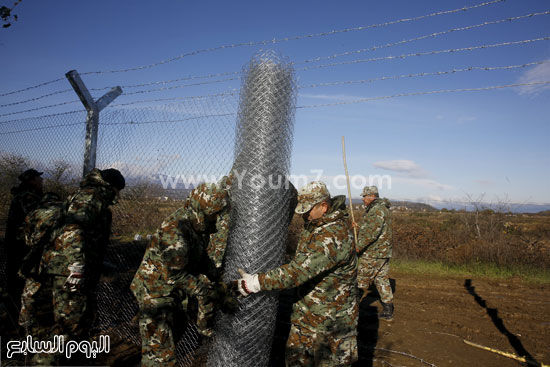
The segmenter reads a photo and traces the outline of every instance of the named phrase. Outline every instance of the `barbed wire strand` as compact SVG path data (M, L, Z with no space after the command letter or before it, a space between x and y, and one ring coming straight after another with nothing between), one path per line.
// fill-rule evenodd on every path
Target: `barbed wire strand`
M6 135L32 131L42 130L55 128L64 127L74 126L81 125L85 125L86 123L84 119L83 121L76 123L65 124L57 125L46 126L26 129L16 130L5 132L0 133L0 135Z
M64 90L61 90L43 95L36 97L20 101L10 103L6 104L0 105L0 107L6 107L21 104L32 102L45 98L56 95L73 91L73 89L68 89Z
M506 1L504 0L494 0L470 6L466 6L451 10L435 12L415 17L407 18L403 18L398 20L362 26L305 35L301 35L270 40L245 42L228 45L224 45L206 49L198 50L182 54L176 57L151 64L142 66L124 69L103 71L94 71L81 73L81 75L103 74L110 73L119 73L146 69L165 64L190 56L202 53L225 49L229 49L238 47L260 45L272 44L304 39L308 39L332 35L388 26L396 24L420 20L432 17L466 11ZM0 97L15 94L42 87L66 79L62 77L32 86L21 89L0 94Z
M491 25L544 15L550 14L550 10L544 12L532 13L524 15L506 18L493 21L489 21L474 25L454 28L444 31L424 35L409 39L377 46L345 52L327 56L322 56L304 60L299 62L295 62L294 65L297 65L325 60L382 49L426 39L457 32L464 31ZM221 76L236 75L240 75L240 71L219 73L200 76L196 76L159 81L152 82L133 85L124 85L120 88L135 88L156 85L163 85L186 80L201 79ZM2 105L0 107L4 107L27 103L63 93L71 92L73 89L67 89L54 92L37 97ZM113 87L102 87L98 88L91 88L90 91L100 91L112 88Z
M24 88L19 90L8 92L1 94L0 93L0 97L1 97L14 94L23 92L25 91L34 89L38 88L57 82L64 80L66 79L63 76L62 78L58 78L50 81L45 82L29 87Z
M439 54L460 52L467 51L471 51L479 49L493 48L498 47L514 45L519 45L550 40L550 36L545 36L540 38L517 41L511 41L494 44L489 44L460 48L440 50L405 54L394 56L387 56L364 59L353 60L312 66L295 69L295 71L302 71L328 67L368 62L398 59L404 59L410 57L432 55Z
M180 86L166 87L155 89L145 90L127 93L124 93L125 96L143 93L148 93L158 91L183 88L202 85L210 84L219 83L227 81L232 81L240 78L228 78L224 79L183 85ZM52 96L73 91L73 89L67 89L54 92L37 97L21 101L14 102L2 105L0 107L5 107L17 105L35 101ZM164 84L171 83L176 80L168 81L157 82L131 86L121 86L121 88L130 88L147 85ZM103 87L101 88L90 88L89 91L102 91L107 89L111 89L113 87ZM211 76L198 76L200 77L182 78L178 80L183 80L196 79L209 77ZM222 73L227 75L232 74L236 74L234 73Z
M294 65L320 61L330 59L366 52L373 51L380 49L396 46L421 40L435 37L447 34L459 32L496 24L513 21L526 18L531 18L537 16L550 14L550 10L545 12L535 13L519 16L506 18L494 21L490 21L474 25L449 29L449 30L433 33L395 42L363 49L355 50L336 54L329 56L323 56L294 63Z
M212 94L192 96L157 99L152 99L136 101L125 103L114 104L110 104L105 108L110 108L130 105L149 102L157 102L179 100L183 100L202 99L212 97L220 97L238 95L240 91L233 89L226 92ZM69 114L86 112L83 110L73 110L64 112L45 115L36 116L14 119L10 120L0 121L0 124L12 123L17 122L26 121L34 119L49 118Z
M122 94L121 96L128 96L132 95L150 93L160 91L178 89L197 86L209 84L219 83L229 81L237 80L240 78L228 78L226 79L209 81L198 83L188 84L179 86L165 87L155 89L145 90L127 93ZM4 114L0 114L0 117L30 112L42 109L50 108L68 104L80 102L75 100L76 101L71 101L55 104L40 107L29 109L22 111L18 111Z
M488 44L459 48L439 50L430 51L405 54L394 56L387 56L365 59L361 59L341 62L310 66L303 68L295 69L295 71L302 71L327 67L369 62L399 59L404 59L410 57L416 57L439 54L469 51L515 45L522 45L542 41L550 40L550 36L539 37L539 38L516 41L511 41L492 44ZM22 111L18 111L5 114L0 114L0 117L24 113L47 108L55 107L66 104L79 102L77 101L71 101L58 104L50 105ZM143 91L139 93L147 93Z
M229 78L225 79L211 81L208 81L197 83L183 85L177 86L165 87L153 89L144 90L127 93L123 94L127 96L131 95L148 93L160 91L178 89L190 87L210 84L219 83L230 81L238 80L241 78Z
M326 56L322 56L293 63L293 65L297 65L341 57L386 48L404 44L428 38L440 36L446 34L468 30L490 25L513 21L526 18L531 18L537 16L550 14L550 10L545 12L533 13L514 17L510 17L494 21L490 21L474 25L450 29L445 31L437 32L409 39L378 46L350 51ZM235 71L233 72L229 72L182 78L145 83L134 85L130 85L120 86L123 88L134 88L160 84L164 85L180 81L231 75L240 75L241 71ZM89 89L91 90L103 90L111 88L109 87L104 87L100 88Z
M100 71L95 71L80 73L83 75L117 73L127 72L147 69L172 62L186 57L208 52L211 52L224 49L230 49L245 46L251 46L273 44L296 40L307 39L329 36L342 33L346 33L374 28L378 28L401 23L419 20L442 15L465 11L498 3L506 0L494 0L471 6L466 6L456 9L436 12L415 17L407 18L381 23L330 31L311 34L294 36L282 38L276 38L269 40L245 42L220 46L188 52L175 57L157 62L152 64L124 69Z
M405 93L383 96L363 98L347 101L323 104L298 106L295 108L312 108L332 106L365 102L376 100L387 99L410 96L429 95L434 94L460 92L485 91L498 89L511 88L525 86L546 85L550 84L550 81L543 81L539 82L521 83L484 87L472 88L450 89L430 91L426 91ZM128 124L135 125L156 123L177 122L189 120L195 118L189 118L187 119L152 121L146 121L137 123L132 121L129 121L115 124ZM236 113L230 113L226 114L201 116L204 117L227 116L236 115ZM2 133L0 135L15 133L25 131L27 130L18 130Z
M302 86L299 86L300 89L321 87L341 85L352 84L360 84L386 80L417 77L444 75L479 70L484 71L509 70L519 68L523 68L535 65L545 64L550 62L550 60L540 61L516 65L500 66L495 66L491 67L485 66L473 66L465 68L448 70L449 71L443 71L429 72L405 74L400 75L386 76L375 78L360 80L343 81L333 82L319 83Z
M401 97L425 95L458 92L481 91L527 86L544 85L550 84L550 81L542 81L538 82L521 83L504 85L472 88L450 89L440 90L402 93L391 95L363 98L345 101L330 103L298 106L295 108L313 108L333 106L366 102L376 100L388 99Z
M239 95L239 91L235 89L227 92L199 96L177 97L170 98L152 99L142 100L130 102L109 105L105 108L111 108L125 106L138 104L143 103L155 102L178 101L194 99L202 99L212 97L221 97ZM172 104L176 104L181 102L175 102ZM169 103L165 105L170 105Z
M111 123L99 123L102 125L141 125L152 124L165 123L182 122L200 119L207 118L216 117L220 117L233 116L237 113L225 113L223 114L218 114L204 115L186 118L173 120L157 120L138 122L131 121Z
M517 87L526 86L543 85L550 84L550 81L544 81L540 82L536 82L512 84L486 87L474 88L452 89L405 93L383 96L364 98L346 101L322 104L298 106L295 108L311 108L333 106L366 102L374 100L388 99L409 96L424 95L456 92L475 91L479 91ZM234 95L239 93L235 91L228 93L214 94L202 96L195 96L164 99L157 99L145 100L113 105L113 107L150 102L155 102L159 101L172 100L189 99L211 97L215 96ZM0 124L10 123L15 122L46 117L50 117L77 112L82 112L77 110L57 114L53 114L12 120L0 121ZM73 103L71 102L66 102L64 104Z
M75 100L73 101L69 101L40 107L29 109L22 111L11 112L11 113L0 114L0 117L8 116L13 115L25 113L44 109L61 106L80 102L79 100Z

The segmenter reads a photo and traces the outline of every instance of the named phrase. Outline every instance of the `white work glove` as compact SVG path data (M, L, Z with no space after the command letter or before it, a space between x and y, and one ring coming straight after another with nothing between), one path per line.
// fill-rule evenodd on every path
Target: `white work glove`
M241 295L245 297L253 293L257 293L261 290L257 274L252 275L247 273L242 269L239 268L238 271L242 278L237 281L238 285L238 290Z
M81 288L84 282L84 264L78 263L74 263L68 266L70 273L65 282L64 286L69 289L70 292L74 292Z

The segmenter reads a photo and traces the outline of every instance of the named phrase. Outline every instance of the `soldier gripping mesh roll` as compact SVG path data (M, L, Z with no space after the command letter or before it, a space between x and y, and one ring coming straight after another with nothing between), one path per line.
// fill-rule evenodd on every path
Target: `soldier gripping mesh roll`
M224 269L224 281L239 279L237 269L242 268L250 274L269 270L282 264L288 224L288 216L291 197L287 182L289 172L296 94L294 74L290 65L269 52L253 57L248 67L244 69L236 135L235 160L233 171L235 175L231 190L231 223ZM269 292L262 292L240 300L240 310L234 315L219 314L216 324L216 334L208 359L208 367L248 366L255 367L268 365L275 324L278 302L277 294Z

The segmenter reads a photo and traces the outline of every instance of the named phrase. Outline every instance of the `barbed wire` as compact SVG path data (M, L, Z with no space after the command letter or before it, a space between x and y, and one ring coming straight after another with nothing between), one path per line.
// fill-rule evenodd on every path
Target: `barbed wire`
M525 15L507 18L494 21L491 21L469 26L455 28L444 31L432 33L430 34L395 42L373 47L340 53L329 56L323 56L294 63L294 65L320 61L345 56L391 47L425 39L431 38L451 33L474 29L485 26L508 22L521 19L550 14L550 10L545 12L533 13Z
M50 93L33 98L28 99L11 103L0 105L0 107L5 107L17 105L35 101L52 96L73 91L72 89L65 89L67 90L62 90Z
M549 36L539 38L517 41L511 41L494 44L489 44L460 48L440 50L412 53L395 56L388 56L365 59L346 61L335 63L311 66L296 69L296 71L303 71L313 69L343 65L357 63L379 61L397 59L402 59L414 56L424 56L445 53L450 53L468 51L480 49L501 47L505 46L525 44L540 41L549 40L550 36ZM313 60L332 59L343 55L345 54L336 54L328 56L320 57L315 59L311 59L298 62L291 64L297 65L309 62ZM189 79L202 78L206 78L218 75L237 75L241 73L236 71L222 74L213 74L202 76L189 77ZM159 81L145 84L143 85L165 84L173 82L169 80L164 81ZM351 51L349 54L362 52L367 49ZM182 79L176 79L173 81L188 79L186 78ZM235 80L238 78L225 79L228 80ZM550 11L543 13L546 14L550 14ZM101 88L101 90L106 89L109 87Z
M167 90L178 89L202 85L218 83L229 81L237 80L240 78L229 78L221 80L209 81L198 83L189 84L180 86L165 87L161 88L146 90L139 91L127 93L124 93L123 96L128 96L137 94L141 94ZM9 113L1 114L0 113L0 117L30 112L38 110L50 108L79 102L78 100L69 101L55 104L48 105L21 111L17 111Z
M239 80L241 78L228 78L226 79L216 80L212 81L208 81L197 83L183 85L177 86L165 87L154 89L152 89L137 91L123 94L127 96L130 95L149 93L159 91L178 89L183 88L196 86L203 85L218 83L229 81Z
M111 108L130 105L138 104L143 103L154 102L177 101L195 99L200 99L212 97L221 97L239 95L239 91L236 89L232 89L232 90L225 92L213 94L203 95L198 96L176 97L170 98L152 99L142 100L124 103L112 104L109 105L105 108ZM178 101L173 103L179 103Z
M152 99L136 101L125 103L114 104L110 104L105 108L110 108L131 105L142 103L152 102L175 101L187 100L196 99L202 99L212 97L219 97L239 95L239 90L233 89L228 91L220 93L203 95L180 97L157 99ZM0 124L12 123L37 119L53 117L80 112L85 112L82 110L74 110L70 111L45 115L36 116L14 119L10 120L0 121Z
M197 79L217 77L224 76L235 75L239 75L242 73L239 71L235 71L233 72L229 72L212 74L201 76L194 76L169 80L162 81L158 81L133 85L124 85L120 88L134 88L162 84L167 84L175 82L190 80ZM99 89L90 89L93 90L102 90L107 89L110 87L106 87Z
M544 64L550 62L550 60L543 60L545 61L540 61L516 65L486 67L478 66L473 66L465 68L448 70L448 71L427 72L406 74L390 76L386 76L375 78L361 80L357 80L333 82L319 83L302 86L299 86L300 89L321 87L351 84L359 84L394 79L418 77L444 75L477 70L487 71L502 70L506 70L520 68L524 68L530 66Z
M445 31L437 32L409 39L373 47L345 52L327 56L322 56L293 63L296 65L331 59L390 47L429 38L435 37L454 32L458 32L495 24L543 15L549 15L550 11L534 13L524 15L506 18L494 21L490 21L474 25L450 29ZM120 86L123 88L135 88L153 85L166 84L187 80L207 78L230 75L239 75L241 71L233 71L235 72L219 73L201 76L197 76L145 83L133 85L128 85ZM54 92L37 97L2 105L0 107L6 107L31 102L59 94L66 93L73 90L67 89ZM102 87L100 88L91 88L92 91L103 91L112 87ZM49 84L54 81L50 82L42 83L35 87L37 87ZM3 96L15 93L11 92L0 95ZM56 81L63 80L63 77L55 80ZM32 87L23 89L26 90L31 89ZM82 72L82 75L87 74Z
M80 125L84 125L87 123L84 121L80 121L82 122L74 123L57 125L53 125L40 127L24 129L10 131L4 132L0 132L0 135L16 134L17 133L33 131L49 129L62 127L66 127Z
M29 109L22 111L11 112L11 113L0 114L0 117L8 116L13 115L25 113L44 109L61 106L80 102L79 100L75 100L73 101L69 101L40 107Z
M0 97L1 97L18 93L38 88L57 82L64 80L66 79L64 78L59 78L45 82L29 87L24 88L19 90L8 92L1 94L0 93Z
M524 15L506 18L494 21L490 21L474 25L450 29L445 31L437 32L409 39L378 46L339 53L327 56L321 56L293 63L293 65L297 65L341 57L390 47L438 36L455 32L463 31L490 25L506 22L543 15L549 15L550 11L534 13ZM170 80L156 81L142 84L121 86L123 88L132 88L162 84L168 84L180 81L231 75L240 75L241 71L235 71L231 72L213 74L174 79ZM111 88L109 87L90 89L91 90L103 90Z
M336 102L332 103L298 106L295 108L312 108L332 106L359 103L377 100L387 99L410 96L426 95L435 94L456 92L477 91L485 91L489 90L509 88L525 86L542 85L550 84L550 81L542 81L540 82L521 83L513 84L503 85L484 87L472 88L450 89L427 91L405 93L401 93L392 95L382 96L363 98L346 101Z
M313 108L333 106L358 103L366 102L376 100L388 99L401 97L412 96L426 95L446 93L493 90L526 86L543 85L549 85L550 81L542 81L538 82L520 83L513 84L482 87L472 88L450 89L402 93L384 96L370 97L332 103L308 105L297 106L296 108ZM115 124L130 124L134 125L139 124L164 123L169 122L177 122L189 120L195 118L186 118L188 119L168 120L164 120L146 121L138 123L131 121L124 122ZM236 113L228 113L230 114L212 115L201 116L203 117L211 117L236 115ZM38 118L40 117L34 117L32 118L20 119L0 122L1 123L5 123L19 121L29 119ZM28 130L18 130L0 134L23 132ZM43 128L53 128L58 126L51 126ZM60 114L47 115L51 116L62 115ZM82 112L80 111L72 111L75 112Z
M378 28L396 24L424 19L436 16L471 10L477 8L502 2L505 0L494 0L471 6L467 6L456 9L436 12L420 16L381 23L330 31L311 34L294 36L282 38L276 38L269 40L245 42L220 46L188 52L175 57L157 62L152 64L124 69L86 72L80 74L82 75L118 73L134 71L152 68L161 65L165 64L187 57L203 53L211 52L219 50L237 48L237 47L273 44L296 40L307 39L329 36L342 33L346 33L374 28Z
M221 97L239 95L239 91L236 89L229 90L231 91L221 93L202 95L196 96L176 97L170 98L150 99L134 101L131 102L114 104L107 106L107 108L111 108L123 106L132 105L143 103L155 102L178 101L194 99L202 99L212 97ZM181 103L179 102L173 102L176 103Z
M387 56L364 59L353 60L312 66L295 69L295 71L302 71L335 66L368 62L398 59L404 59L409 57L430 55L468 51L474 51L472 50L491 48L514 45L526 44L541 41L545 41L550 40L550 35L538 38L519 41L511 41L494 44L489 44L459 48L413 53L405 54L394 56Z
M39 119L53 117L65 115L75 113L82 112L86 112L82 110L72 110L74 111L69 111L51 114L29 117L15 119L9 120L0 121L0 124L3 124L17 122L25 121L35 119Z
M111 123L99 123L102 125L137 125L154 124L165 123L182 122L200 119L206 118L217 117L236 116L238 113L226 113L222 114L217 114L203 115L185 118L181 119L169 120L160 120L144 121L140 122L130 121Z

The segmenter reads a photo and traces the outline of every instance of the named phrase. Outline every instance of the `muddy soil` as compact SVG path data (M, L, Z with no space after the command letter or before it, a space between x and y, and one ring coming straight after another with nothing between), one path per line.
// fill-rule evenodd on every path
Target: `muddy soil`
M535 364L550 364L550 285L529 284L517 279L497 280L457 277L440 277L405 274L393 271L391 275L395 289L395 313L393 322L377 321L376 312L381 310L376 291L372 291L361 307L359 331L360 359L357 366L504 366L517 366L523 363L465 344L464 340L509 353L525 357Z
M526 357L536 365L550 364L550 285L529 284L519 279L499 280L460 277L416 275L392 271L391 276L394 292L395 314L392 322L378 321L377 312L382 311L374 287L361 305L358 334L360 360L354 366L464 366L468 367L479 366L495 367L520 366L526 364L465 344L464 340L505 352ZM111 350L109 354L87 363L116 366L139 366L139 347L136 343L113 336L111 340ZM284 366L284 346L290 326L288 322L292 300L292 291L282 292L277 326L270 367ZM205 366L208 346L204 344L184 365ZM25 361L8 361L4 359L2 365L23 365Z

